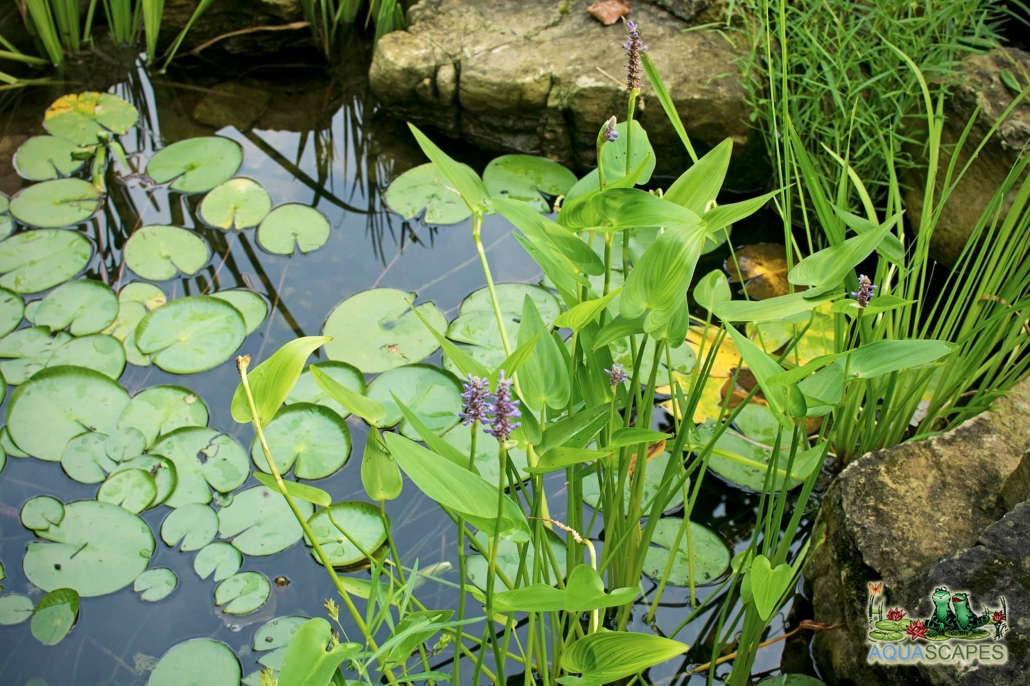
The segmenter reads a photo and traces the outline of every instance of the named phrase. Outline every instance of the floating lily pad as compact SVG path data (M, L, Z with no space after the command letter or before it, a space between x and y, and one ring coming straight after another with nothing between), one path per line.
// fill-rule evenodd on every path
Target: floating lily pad
M212 639L202 638L187 641L176 645L163 655L147 682L147 686L240 686L242 671L239 661L232 649L223 643Z
M69 176L79 170L86 162L82 159L74 159L72 155L78 150L79 146L67 140L51 136L34 136L25 141L18 149L13 160L15 169L21 177L31 181L43 181Z
M223 300L231 304L240 312L244 319L247 335L251 334L261 325L268 313L269 308L266 300L253 291L236 289L214 293L211 297Z
M215 605L222 606L222 613L236 615L248 614L257 610L267 601L271 590L271 585L267 578L259 573L250 571L238 573L219 583L215 590Z
M403 173L388 186L385 197L387 205L406 219L413 218L425 209L424 222L428 224L457 224L471 217L471 211L451 184L433 163L426 163L415 167ZM469 173L475 174L474 170L462 164Z
M218 532L219 522L217 513L210 506L197 503L192 503L172 511L165 519L161 526L160 533L162 539L168 546L173 547L179 546L181 552L200 550L214 540Z
M386 529L379 508L369 503L357 501L345 501L320 510L308 519L310 528L334 567L345 567L354 565L367 559L362 553L342 532L337 526L341 527L369 553L373 553L386 542Z
M208 409L202 399L187 388L171 385L159 385L145 390L135 395L123 411L119 419L119 426L135 428L142 433L148 446L152 446L159 438L177 429L185 427L206 427L209 417Z
M68 333L60 332L52 337L46 327L32 327L14 331L0 340L0 371L8 384L13 385L22 384L37 372L47 366L55 351L73 339Z
M47 363L47 367L54 367L66 365L88 368L102 373L114 380L118 379L124 370L126 362L126 353L122 343L113 337L105 334L96 334L67 341L55 350Z
M82 146L96 145L101 138L116 134L125 134L138 120L139 114L136 108L124 100L111 94L94 92L85 92L78 94L70 94L62 96L49 106L44 115L43 127L51 134Z
M46 530L52 526L60 524L65 515L65 507L61 502L51 496L38 496L26 501L20 512L20 520L26 528L36 531Z
M331 228L327 218L315 208L295 203L278 206L261 222L257 232L257 240L260 246L269 252L282 255L293 255L296 249L300 249L301 253L308 253L323 247L329 238Z
M236 573L242 565L243 560L242 553L231 544L219 541L208 544L199 551L194 561L194 568L199 577L203 579L213 575L213 581L218 582L230 577Z
M201 217L207 224L227 230L233 229L240 230L256 226L269 214L272 206L271 198L265 189L258 183L248 178L234 178L219 185L209 192L201 203L199 211Z
M688 586L690 582L690 571L687 550L691 551L693 560L693 577L695 585L701 586L717 582L730 566L731 552L724 542L716 533L704 526L693 522L689 522L689 531L685 532L678 546L673 549L682 519L678 518L665 518L657 523L652 539L652 544L647 550L643 570L646 575L658 582L662 578L670 553L676 556L666 583L677 586Z
M133 272L144 278L156 281L174 279L180 272L191 277L206 265L210 258L211 252L207 242L194 232L179 227L162 225L151 225L142 227L133 233L123 247L125 262Z
M250 472L248 458L242 447L230 436L211 429L199 427L183 427L164 435L153 447L151 453L171 459L176 468L178 482L175 489L165 504L174 508L193 503L208 504L211 500L211 488L222 493L229 493L244 483Z
M322 406L306 403L296 403L281 409L264 429L265 438L280 473L285 474L293 467L295 477L302 479L320 479L330 476L345 465L351 452L351 440L349 430L344 420L332 410ZM257 468L266 473L271 473L269 466L260 443L255 436L251 446L251 457Z
M292 637L301 626L307 622L310 618L299 616L288 616L274 619L259 628L255 634L252 646L252 650L257 653L264 653L257 659L260 664L276 671L280 669L287 645Z
M140 351L151 356L154 364L166 371L181 374L195 373L208 370L229 359L242 343L246 335L244 318L236 308L222 300L208 296L191 296L172 301L150 312L140 323L137 329L136 343Z
M649 510L651 502L663 485L663 477L671 455L667 452L662 452L648 460L643 486L642 505ZM583 500L595 509L599 509L600 495L599 488L596 477L591 476L583 481L582 486ZM670 511L683 504L683 493L681 489L670 494L670 500L664 511ZM631 497L631 485L628 479L624 491L627 502ZM683 474L685 470L681 468L678 476Z
M129 400L127 392L108 377L97 371L76 367L61 366L41 370L14 392L7 410L7 424L12 438L22 450L35 457L49 461L59 461L66 445L70 439L82 433L84 429L109 435L116 431L118 418Z
M0 191L0 239L7 238L13 231L14 227L14 223L9 211L9 197Z
M121 462L141 456L147 447L146 437L137 429L130 427L121 427L104 442L105 455L116 462Z
M148 525L139 517L116 505L93 501L80 501L66 505L64 516L60 523L35 532L47 542L30 542L24 559L25 573L30 582L47 591L59 588L73 588L84 598L112 593L132 583L135 578L146 569L155 547L154 538Z
M351 365L343 362L326 361L312 364L305 368L294 387L285 401L287 405L298 403L311 403L327 407L333 410L343 418L350 416L350 412L326 393L315 381L310 369L316 367L342 385L355 392L364 395L366 388L364 376L360 371Z
M17 293L37 293L61 284L80 273L86 266L92 255L92 245L85 237L75 232L52 229L22 232L0 242L0 273L5 274L0 280L0 285Z
M7 455L1 446L0 449L0 473L2 473L6 465L7 461ZM2 564L0 564L0 582L3 578L3 573ZM2 590L2 586L0 586L0 590Z
M236 142L224 137L212 136L195 138L174 143L155 154L147 165L147 174L157 183L172 182L169 188L182 193L195 193L206 192L231 179L241 166L243 155L242 148Z
M62 467L67 475L78 482L88 484L104 482L107 474L117 466L116 462L106 455L105 444L108 437L104 434L85 432L69 440L64 449L61 458Z
M733 430L726 430L716 442L716 449L709 459L709 469L725 479L739 486L758 492L765 488L766 474L772 454L772 448L768 433L745 436ZM821 450L817 448L799 452L795 458L789 488L795 488L813 469L817 468ZM781 471L773 480L774 488L779 489L784 481L782 473L786 468L790 449L782 447L776 468ZM697 428L703 441L713 434L714 422L707 421Z
M20 449L13 441L6 426L0 428L0 446L7 455L18 458L26 458L30 456Z
M416 294L388 288L377 288L360 292L337 305L329 315L324 328L324 335L335 337L324 346L329 359L350 363L365 373L377 373L422 360L438 348L438 342L410 309ZM446 329L446 319L433 303L424 303L416 308L437 332Z
M415 441L422 440L417 431L404 418L399 406L393 399L394 395L417 415L431 430L441 435L459 422L458 414L462 408L461 383L450 373L433 366L420 364L400 367L388 371L376 377L368 386L368 397L381 403L387 410L387 417L380 423L380 427L391 427L400 424L400 433Z
M62 641L72 629L78 617L80 602L79 594L74 589L62 588L51 591L41 598L34 609L31 621L31 632L36 639L44 645L51 646L56 645Z
M26 596L18 594L9 593L0 597L0 626L10 626L19 624L29 619L32 615L34 609L34 605L31 599Z
M47 295L33 312L31 322L38 326L46 326L52 331L68 329L73 336L82 336L102 331L114 322L118 312L118 301L116 295L107 285L97 281L85 279L73 281L60 286Z
M487 433L485 426L480 425L476 443L475 466L481 477L491 484L497 484L499 480L499 445L495 437ZM443 439L467 456L471 449L471 426L458 424L443 435ZM522 480L529 478L525 471L527 465L527 459L525 451L519 448L513 448L508 451L508 457Z
M140 469L134 468L112 473L104 482L97 493L97 501L119 505L128 511L136 514L148 508L154 501L157 495L157 488L154 478L147 472Z
M126 301L120 301L118 315L114 323L103 332L112 336L121 342L124 349L126 361L137 366L149 366L151 362L150 356L142 353L136 344L136 332L139 324L148 312L144 305L138 302Z
M256 486L236 494L231 505L219 510L219 535L223 538L232 538L232 545L246 555L261 556L271 555L285 550L302 538L303 532L282 494L262 486ZM304 517L309 517L314 508L310 503L296 499L296 503Z
M141 600L149 602L156 602L165 598L173 592L178 584L178 578L173 570L166 568L154 568L146 571L137 578L133 585L134 592L140 595Z
M21 297L15 293L5 288L0 288L0 337L5 336L16 329L20 324L22 320L24 312L24 303Z
M142 470L150 474L154 479L157 490L156 496L150 507L164 503L175 489L178 481L176 466L167 458L154 455L143 455L117 464L112 472L136 469Z
M570 170L558 163L542 157L527 155L505 155L492 160L483 171L483 181L491 196L499 196L517 199L527 203L539 212L547 213L552 210L541 194L556 196L566 194L578 180Z
M156 309L167 302L167 297L162 290L158 286L144 282L133 282L122 287L118 294L120 303L133 302L143 304L148 311Z
M87 181L75 178L47 181L27 187L11 198L10 208L11 214L22 223L32 226L46 228L53 228L77 225L87 220L95 214L103 202L103 194Z

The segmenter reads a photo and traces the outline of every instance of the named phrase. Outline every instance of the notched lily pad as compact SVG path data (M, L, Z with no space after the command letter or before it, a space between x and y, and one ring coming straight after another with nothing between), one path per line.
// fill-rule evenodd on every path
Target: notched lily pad
M268 313L270 307L264 298L253 291L240 289L235 289L213 293L211 297L223 300L234 306L244 318L247 336L252 333L261 325Z
M327 361L312 364L305 368L290 394L285 401L287 405L298 403L311 403L323 406L333 410L345 419L352 413L328 395L315 381L311 371L312 366L317 368L345 387L364 396L366 388L364 376L356 367L343 362Z
M81 272L87 265L92 255L92 244L83 236L75 232L55 229L28 231L9 237L0 243L0 273L5 274L0 279L0 285L17 293L28 294L44 291L67 281Z
M257 240L260 246L269 252L281 255L293 255L297 248L302 253L312 252L325 245L330 235L330 225L328 219L315 208L295 203L282 205L271 211L257 229Z
M65 507L60 501L49 496L37 496L27 501L22 507L20 517L22 524L30 530L41 531L60 524L65 515Z
M47 181L30 186L22 190L11 199L10 206L11 214L22 223L35 227L54 228L77 225L91 218L99 209L103 201L103 194L87 181L76 178L69 178Z
M242 670L238 659L230 647L219 641L204 638L187 641L176 645L163 655L147 682L147 686L240 686Z
M73 336L82 336L101 332L115 321L119 307L117 296L107 285L98 281L84 279L74 281L61 285L46 296L32 314L32 323L38 326L46 326L52 331L67 329Z
M454 224L462 222L471 216L471 212L456 190L451 187L450 183L432 162L415 167L403 173L388 186L385 197L387 205L406 219L412 219L425 209L424 222L428 224ZM475 174L474 170L462 164L470 173Z
M233 178L221 184L209 192L201 203L199 211L201 217L207 224L227 230L233 229L240 230L256 226L269 214L273 203L267 191L258 183L249 178Z
M182 552L194 551L202 549L214 540L217 534L219 525L218 514L208 505L193 503L179 508L170 512L161 525L160 534L163 541L170 547L177 547Z
M141 277L155 281L161 281L174 278L180 273L190 276L194 275L207 264L211 254L210 249L206 241L194 232L179 227L162 225L148 225L140 228L131 235L124 247L124 258L130 269Z
M144 436L147 446L152 446L160 437L182 427L207 427L209 416L207 406L200 397L187 388L171 385L158 385L145 390L135 395L122 412L119 419L119 427L123 428L130 427L136 429Z
M148 508L153 503L157 496L157 486L153 477L146 471L136 468L113 472L104 482L97 493L97 501L118 505L130 512L137 514Z
M309 518L308 522L314 535L319 542L334 567L347 567L363 562L366 558L358 548L344 535L343 531L360 544L362 548L370 554L375 552L386 540L386 531L380 510L372 504L358 501L346 501L334 504L329 508L322 509Z
M37 372L47 366L55 351L73 339L69 334L60 331L52 337L46 327L33 327L15 330L0 340L0 371L8 384L13 385L22 384Z
M547 213L552 210L541 194L556 196L566 194L577 181L576 176L569 170L557 162L541 157L529 155L504 155L491 161L484 170L483 181L492 196L508 197L526 202L539 212Z
M222 613L236 615L248 614L257 610L266 602L270 594L271 586L267 578L258 572L240 572L219 583L215 590L215 605L222 607Z
M79 146L67 140L51 136L34 136L25 141L16 152L13 162L16 170L21 177L30 181L44 181L72 175L85 164L85 160L73 158L73 153L79 150Z
M404 418L399 406L393 399L394 395L417 415L428 427L439 435L444 433L457 423L462 404L461 395L461 383L449 372L430 365L417 364L395 368L376 377L368 386L368 397L384 405L387 410L387 416L379 425L382 429L400 424L400 433L416 441L422 440L417 431Z
M351 450L351 438L346 422L332 410L323 406L306 403L295 403L281 409L264 429L265 437L280 474L287 474L292 467L295 476L301 479L320 479L332 475L347 463ZM257 468L266 473L272 473L260 443L255 436L251 446L251 457Z
M742 283L750 298L760 300L788 294L790 290L790 285L787 280L787 265L784 245L761 243L742 247L736 250L732 256L726 260L725 266L730 283Z
M47 362L47 368L68 365L88 368L102 373L115 381L120 377L126 365L126 352L122 344L112 336L101 334L95 334L68 341L56 349Z
M236 308L222 300L208 296L190 296L171 301L147 314L137 327L136 344L142 353L150 355L155 365L166 371L179 374L195 373L208 370L229 359L242 343L246 335L245 319Z
M174 143L155 154L148 163L146 170L151 179L160 184L171 182L170 188L181 193L194 193L207 192L232 178L242 164L243 153L240 145L230 139L218 136L190 138Z
M0 626L11 626L19 624L29 619L32 615L34 607L32 600L24 595L9 593L0 597Z
M232 576L241 568L243 559L242 553L231 544L219 541L210 543L199 551L194 561L194 568L201 580L213 575L214 582L219 582Z
M271 555L285 550L302 538L303 532L287 503L280 493L262 486L257 486L235 494L232 504L219 510L219 535L223 538L232 538L232 544L244 554L256 556ZM296 499L296 503L304 517L309 517L314 509L310 503Z
M690 582L690 562L686 551L691 551L693 559L693 579L695 585L702 586L717 582L730 567L731 553L723 540L712 530L694 522L689 522L688 529L680 539L679 545L675 545L682 518L668 518L658 521L652 539L652 544L647 550L643 570L646 575L657 582L661 579L670 555L676 555L666 582L676 586L687 586Z
M168 568L155 568L146 571L137 578L133 585L133 591L139 595L141 600L148 602L157 602L167 597L174 591L178 584L178 578L174 571Z
M43 127L51 134L70 141L80 146L89 146L96 145L102 137L107 137L113 134L125 134L138 120L139 114L136 108L126 101L112 94L93 92L63 95L49 106L44 115Z
M24 313L24 302L19 295L5 288L0 288L0 337L5 336L15 330L21 323Z
M178 481L175 489L165 504L174 508L193 503L208 504L212 499L210 488L225 494L244 484L250 472L248 457L241 446L230 436L212 429L197 427L185 427L173 431L159 439L151 450L151 454L164 456L173 462L176 468Z

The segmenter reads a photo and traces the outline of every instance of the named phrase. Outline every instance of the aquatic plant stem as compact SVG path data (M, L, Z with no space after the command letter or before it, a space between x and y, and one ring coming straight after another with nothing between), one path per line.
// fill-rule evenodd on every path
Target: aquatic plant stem
M473 214L472 223L472 229L473 237L480 260L494 312L497 322L502 343L506 356L511 354L512 350L508 337L503 316L486 254L481 239L482 217L478 212ZM518 393L518 381L515 379L516 390Z

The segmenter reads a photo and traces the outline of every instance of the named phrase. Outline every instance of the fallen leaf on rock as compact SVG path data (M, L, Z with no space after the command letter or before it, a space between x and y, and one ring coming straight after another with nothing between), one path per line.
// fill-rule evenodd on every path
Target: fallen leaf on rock
M588 7L586 11L606 26L612 25L628 14L630 10L630 2L627 0L599 0Z

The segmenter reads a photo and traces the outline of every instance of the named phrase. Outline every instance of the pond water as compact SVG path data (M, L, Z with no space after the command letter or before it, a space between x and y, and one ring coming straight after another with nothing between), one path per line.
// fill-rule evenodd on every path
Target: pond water
M133 67L109 91L133 103L142 112L140 123L121 139L133 173L108 175L109 197L101 212L74 230L89 238L97 248L80 279L100 280L117 292L138 278L124 264L123 247L129 235L142 225L175 225L193 230L211 246L212 256L194 276L154 282L169 300L242 288L257 294L269 305L268 314L238 349L259 362L293 337L320 334L329 314L340 302L368 288L389 287L417 293L417 303L432 302L451 321L465 297L485 284L467 224L436 227L405 220L385 207L382 194L389 180L424 160L405 126L377 112L363 79L363 56L350 68L325 76L321 70L283 70L274 81L242 80L270 97L248 130L219 125L216 113L194 118L205 99L231 100L225 118L245 117L253 96L213 97L214 77L149 76ZM44 646L31 635L28 622L0 628L0 685L9 686L145 685L157 658L182 641L205 636L226 643L239 658L244 676L260 669L253 636L266 621L285 616L324 616L323 601L332 594L331 585L302 542L270 556L244 555L240 572L257 572L272 582L268 600L252 613L230 616L214 605L215 581L200 578L193 567L197 552L181 552L160 540L161 524L172 510L162 504L139 514L155 534L156 547L147 567L172 569L179 582L171 594L158 602L144 602L131 585L109 594L83 599L76 628L56 646ZM154 185L141 174L153 153L179 139L216 134L238 142L244 153L238 176L250 177L267 189L275 205L298 203L319 209L332 225L328 241L317 251L289 256L270 254L257 244L253 229L236 232L209 227L198 217L199 195L185 196ZM66 503L97 498L98 484L84 484L67 477L60 463L10 456L0 476L0 560L4 568L3 593L25 594L35 602L43 593L26 579L22 557L38 536L21 524L20 513L25 502L44 494ZM423 567L450 562L439 573L443 581L456 582L455 529L435 504L406 481L402 497L387 506L402 559ZM249 452L253 429L233 421L228 408L239 377L231 358L206 372L184 375L128 364L117 382L132 395L161 384L185 386L207 405L211 429L227 434ZM758 496L710 476L691 519L714 529L735 550L746 548ZM486 220L482 237L496 282L537 284L541 271L512 237L512 226L494 215ZM368 427L353 415L345 420L353 443L346 466L314 483L339 500L366 500L358 469ZM717 613L706 613L676 636L697 647L682 661L650 670L653 683L702 683L681 671L709 659L703 644L711 642ZM85 89L69 84L8 101L9 122L36 121L35 128L7 126L14 148L22 136L40 133L43 110L56 96ZM690 612L687 590L669 587L665 593L653 628L668 635ZM429 608L453 607L457 601L452 587L427 580L419 596ZM766 674L779 666L782 643L761 651L755 671ZM447 150L480 171L490 156L450 144ZM640 630L655 584L646 578L633 625ZM0 176L9 195L23 186L6 160ZM717 252L699 267L699 275L719 264L725 255ZM560 478L549 480L548 492L560 495L564 486ZM785 615L773 620L770 635L782 633ZM252 474L237 494L258 484ZM25 302L43 299L44 292L25 296ZM424 361L440 365L439 350ZM9 386L4 411L16 387ZM326 360L324 350L312 359Z

